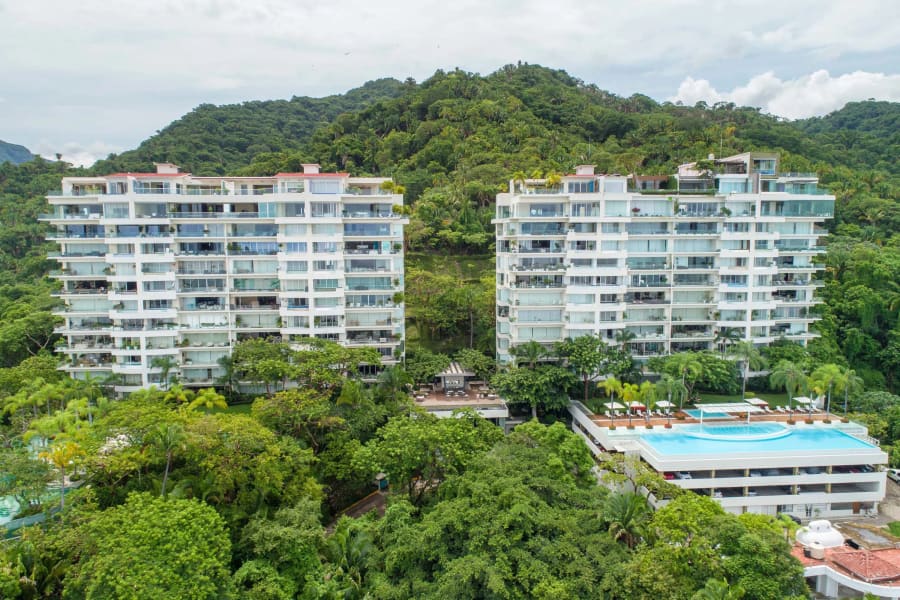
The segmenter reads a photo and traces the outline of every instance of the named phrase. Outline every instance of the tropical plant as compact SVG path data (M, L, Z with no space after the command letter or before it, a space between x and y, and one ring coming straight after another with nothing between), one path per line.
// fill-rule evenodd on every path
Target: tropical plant
M161 423L152 431L148 437L149 443L163 453L165 458L165 464L161 486L160 497L166 497L168 479L174 454L184 448L187 437L185 432L183 426L177 423Z
M615 540L623 542L629 549L633 549L639 543L652 514L646 499L642 494L629 491L623 491L610 494L607 498L602 511L602 517L608 524L608 530Z
M48 450L40 453L39 457L48 461L58 470L59 474L60 502L60 509L64 509L65 503L65 495L67 471L75 468L79 459L84 456L85 452L78 443L71 441L67 441L59 443L53 444Z
M742 381L742 399L746 397L746 389L750 370L759 371L767 366L767 361L753 342L747 341L738 341L730 350L731 354L735 356L741 365Z
M160 369L160 375L163 387L163 389L167 389L172 382L170 375L178 366L177 361L171 356L165 355L153 357L151 361L151 367Z
M773 388L785 390L788 398L789 409L793 414L793 398L799 393L805 391L807 383L807 376L803 369L798 365L790 361L782 360L775 365L770 374L769 378L770 384Z

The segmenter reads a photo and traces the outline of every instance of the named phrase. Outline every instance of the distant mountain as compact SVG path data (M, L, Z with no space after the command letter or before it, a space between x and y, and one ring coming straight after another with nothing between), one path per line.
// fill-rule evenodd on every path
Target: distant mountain
M253 101L230 105L203 104L146 140L137 148L98 162L94 167L95 172L142 171L154 168L152 162L172 162L179 165L183 171L199 175L216 175L231 174L249 163L255 154L299 149L319 126L330 122L341 113L358 111L382 100L394 98L401 94L406 84L394 79L386 78L368 82L345 93L321 98L297 97L287 100Z
M5 142L0 139L0 164L6 162L10 162L14 164L20 164L32 160L34 156L25 146Z

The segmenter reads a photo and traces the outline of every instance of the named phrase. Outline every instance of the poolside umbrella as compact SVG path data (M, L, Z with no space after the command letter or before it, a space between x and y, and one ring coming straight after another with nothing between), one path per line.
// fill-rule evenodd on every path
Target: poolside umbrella
M616 415L616 411L626 408L621 404L615 401L611 401L604 404L608 411L611 419L614 420Z
M754 397L752 398L746 398L744 401L754 406L762 407L769 406L767 402L759 398Z
M672 403L666 400L662 400L657 402L656 401L656 406L660 408L669 409L673 408L675 405ZM669 413L669 410L665 411Z
M811 416L813 400L811 398L803 396L798 397L794 397L793 400L795 403L803 405L807 405L806 409L807 409Z
M646 408L644 404L640 402L636 401L632 401L628 404L628 408L631 410L645 410Z

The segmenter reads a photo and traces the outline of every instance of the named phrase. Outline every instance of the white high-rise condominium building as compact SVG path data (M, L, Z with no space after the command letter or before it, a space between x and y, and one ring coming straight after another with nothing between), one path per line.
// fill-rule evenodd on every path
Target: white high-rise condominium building
M819 267L812 260L823 251L816 243L826 233L819 224L833 216L834 198L817 189L816 174L779 173L777 153L748 153L708 162L701 171L695 162L681 166L677 177L639 177L632 185L641 191L629 192L629 177L614 175L595 175L593 166L582 166L551 187L546 180L515 181L497 199L496 237L497 253L497 354L501 362L510 362L512 347L533 340L546 344L591 333L613 343L624 338L634 356L644 358L687 350L713 349L725 329L735 330L740 338L762 345L782 337L804 344L816 334L809 332ZM670 189L659 189L668 178Z
M195 177L170 164L158 164L156 173L122 173L100 177L63 179L61 192L48 197L53 213L42 217L55 228L50 238L60 244L59 252L52 256L62 267L53 275L61 281L60 297L65 301L59 351L66 355L65 369L75 377L117 375L120 393L161 382L161 368L153 365L155 357L172 357L185 386L209 386L223 373L217 361L242 339L277 337L287 341L307 337L325 338L350 346L372 346L380 352L384 365L398 361L404 353L404 291L403 226L409 221L395 210L404 201L383 178L352 177L344 173L320 173L318 165L304 165L303 173L283 173L270 177Z

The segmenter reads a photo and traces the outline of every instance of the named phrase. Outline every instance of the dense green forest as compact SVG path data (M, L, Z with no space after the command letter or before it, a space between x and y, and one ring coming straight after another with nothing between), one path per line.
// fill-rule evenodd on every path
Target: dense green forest
M814 171L837 198L836 218L829 222L818 339L805 348L781 341L762 353L735 343L728 356L686 353L654 362L666 386L691 363L690 395L696 390L791 389L792 383L840 390L850 410L890 449L900 438L900 213L900 169L897 162L898 104L860 101L824 117L791 123L732 104L680 106L641 96L619 97L557 71L531 65L510 65L488 75L441 71L422 83L378 80L342 96L199 107L138 147L83 170L39 158L20 165L0 164L0 403L3 415L0 457L0 495L15 495L30 512L52 512L45 526L29 528L0 552L0 597L129 597L137 589L161 598L398 598L721 597L723 583L743 589L745 598L789 598L806 594L799 565L787 556L789 524L754 515L728 516L713 501L679 491L630 465L606 464L612 478L632 478L673 499L666 508L652 513L640 496L599 487L589 472L594 462L583 443L556 421L567 398L598 395L585 374L601 370L634 394L649 393L624 345L598 351L589 340L560 346L549 363L541 348L521 348L517 369L494 373L493 199L514 173L568 173L576 164L593 163L601 172L670 174L679 163L751 150L778 150L784 171ZM407 365L386 371L374 387L361 384L354 366L367 358L327 344L305 353L279 344L245 344L237 351L220 389L191 392L174 383L113 403L103 381L71 382L54 369L51 250L37 217L62 176L152 170L154 161L171 161L196 174L269 174L317 161L326 169L391 176L405 186L411 221L407 235L406 300L409 338ZM409 385L432 378L452 357L497 385L521 413L541 416L507 436L474 415L445 422L410 414ZM386 473L393 487L383 518L340 518L341 511L373 489L376 473ZM255 381L267 390L248 405L222 408L235 378ZM747 382L737 362L767 364L773 376ZM48 498L46 488L68 477L80 488ZM35 460L22 446L42 442L47 461Z
M373 387L361 384L355 368L372 350L350 350L318 339L315 350L299 350L261 340L241 343L232 364L243 380L274 382L252 405L248 415L226 410L225 398L211 388L194 393L175 384L134 393L127 399L110 403L102 382L64 379L49 359L29 359L4 374L5 447L0 450L0 494L14 496L30 512L49 514L44 524L17 530L15 539L0 546L0 594L5 598L164 598L168 599L417 598L703 598L728 586L748 599L803 598L805 589L801 565L790 556L788 540L795 524L765 515L727 515L715 501L679 489L637 464L613 460L605 465L610 483L644 485L672 501L654 513L642 495L597 484L594 459L583 441L560 422L547 426L531 420L508 435L473 412L454 419L438 419L413 406L402 367L387 368ZM357 519L340 515L339 509L374 489L379 473L393 486L381 508ZM23 443L49 442L36 459ZM299 382L300 388L278 390L282 377Z

